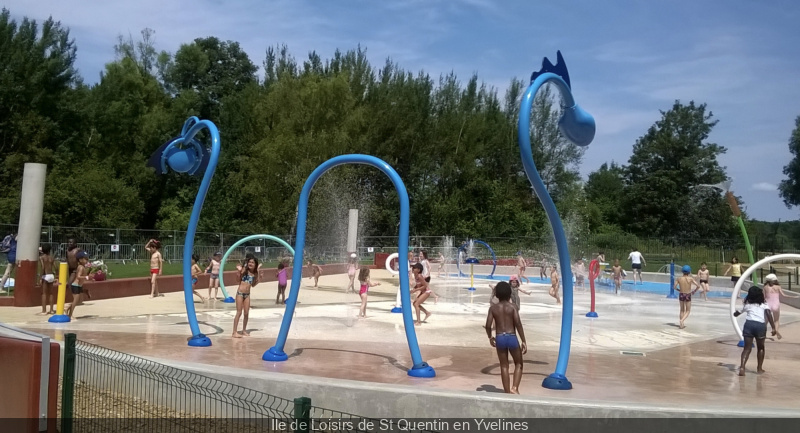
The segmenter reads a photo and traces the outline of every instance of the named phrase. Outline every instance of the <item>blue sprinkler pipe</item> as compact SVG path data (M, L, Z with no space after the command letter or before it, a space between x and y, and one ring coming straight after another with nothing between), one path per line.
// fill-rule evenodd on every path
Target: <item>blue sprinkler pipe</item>
M675 284L675 268L674 259L672 259L670 265L670 290L668 296L667 294L667 298L676 298L678 297L674 290ZM634 279L634 283L635 285L635 281Z
M391 166L382 160L373 156L357 154L350 154L332 158L323 163L312 172L304 185L299 199L295 248L295 258L290 291L276 344L263 354L262 359L266 361L286 361L289 357L284 351L286 341L296 305L302 277L302 266L304 262L307 210L310 193L315 183L326 171L343 164L361 164L370 165L379 169L390 178L398 194L400 206L400 218L398 240L398 251L404 252L409 251L409 218L410 210L408 194L401 178ZM402 313L405 331L413 364L412 368L408 370L408 376L430 378L435 376L435 370L422 360L410 308L403 308ZM408 306L412 305L410 297L408 273L400 271L399 276L402 305ZM408 269L408 259L406 254L399 254L399 269Z
M489 275L489 279L493 279L493 276L496 270L497 263L497 259L494 250L490 247L488 243L480 240L476 240L472 239L473 243L482 245L486 247L489 251L492 257L493 261L493 267L491 272ZM460 268L460 261L456 259L456 264L459 277L466 277L466 274L463 273ZM458 251L464 251L466 256L466 243L459 247Z
M224 302L229 303L235 303L234 298L229 296L225 286L224 280L222 276L224 268L228 258L233 251L242 244L252 240L271 240L278 243L284 247L294 256L294 250L287 242L280 238L266 234L254 234L241 239L228 248L228 249L224 254L220 263L220 287L225 298Z
M548 59L543 60L543 67L541 71L533 74L532 82L523 96L519 115L518 136L522 162L527 176L536 194L542 203L554 234L562 272L563 290L563 303L561 333L559 351L555 372L544 379L542 386L549 389L566 390L571 389L572 385L565 376L570 353L573 312L573 278L567 240L560 217L552 199L545 186L534 163L530 138L530 116L535 95L542 85L549 82L555 84L562 94L565 108L559 121L559 127L562 134L576 145L585 146L592 141L595 131L595 123L593 118L575 103L569 84L559 75L549 70L558 70L559 66L563 68L562 76L569 79L559 51L558 63L554 69Z

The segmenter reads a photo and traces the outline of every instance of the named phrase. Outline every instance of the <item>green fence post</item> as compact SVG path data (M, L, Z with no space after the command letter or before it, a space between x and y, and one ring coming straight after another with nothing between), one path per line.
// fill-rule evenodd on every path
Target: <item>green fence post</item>
M294 418L295 424L294 433L308 433L311 421L310 419L311 399L307 397L294 398Z
M61 433L72 433L73 429L74 403L75 368L76 350L76 334L69 333L65 335L65 341L64 364L62 378Z

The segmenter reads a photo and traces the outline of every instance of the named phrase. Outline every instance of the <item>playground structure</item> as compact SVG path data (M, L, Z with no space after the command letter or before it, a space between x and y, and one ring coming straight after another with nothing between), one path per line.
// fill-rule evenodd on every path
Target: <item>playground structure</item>
M456 261L456 264L459 276L466 277L467 275L463 273L460 266L461 262L460 258L464 257L464 264L470 264L470 271L471 283L470 290L474 290L474 283L472 282L473 266L474 264L478 264L481 262L474 256L474 246L475 244L484 246L489 252L492 258L492 269L489 275L489 279L493 278L497 264L497 258L495 253L488 243L481 240L471 239L462 244L458 249L458 254L459 260Z
M191 262L194 244L194 240L201 211L213 176L219 159L220 149L220 138L218 128L209 120L200 120L192 115L184 124L180 136L168 141L157 149L148 161L148 166L155 168L157 174L166 174L169 169L179 173L187 173L191 175L203 173L202 180L192 209L185 239L183 257L183 275L184 295L188 320L192 336L188 342L189 346L198 347L206 347L211 346L211 340L200 332L193 300ZM210 136L211 145L210 149L202 145L194 137L203 129L207 129Z
M330 159L319 166L310 174L302 189L298 206L297 229L295 263L302 263L305 244L307 211L310 192L320 176L334 167L345 164L361 164L370 165L379 169L390 178L398 194L400 205L400 220L398 238L398 249L403 252L408 250L410 204L406 188L396 171L385 162L373 156L353 154L340 156ZM275 345L263 353L262 360L279 362L288 360L288 355L283 351L296 305L302 277L302 267L294 266L291 285L280 330ZM435 370L422 360L410 308L405 308L402 312L406 337L411 354L413 365L408 371L409 376L430 378L435 376ZM403 305L411 305L408 273L404 272L399 272L401 296ZM398 257L400 268L407 268L408 260L406 256Z
M560 92L563 98L564 108L559 123L559 128L564 137L578 146L587 146L593 140L595 132L595 119L577 105L571 92L571 87L568 70L559 50L555 66L545 57L542 63L542 68L531 75L531 83L523 95L519 114L518 135L519 144L524 170L537 196L540 200L545 210L555 238L562 273L563 289L563 306L559 352L555 372L543 380L542 386L551 389L567 390L573 387L566 377L566 370L569 359L572 329L573 311L573 278L567 240L561 219L553 201L534 163L531 142L530 114L535 96L543 84L552 83Z
M236 248L245 243L254 240L270 240L276 242L286 248L293 257L294 255L294 249L284 240L274 236L266 234L254 234L241 239L229 247L224 254L220 264L220 269L224 271L227 260L231 254ZM225 286L223 275L220 275L220 287L223 293L224 302L229 303L235 303L235 299L229 296Z
M591 294L591 302L590 311L586 315L586 317L593 318L597 318L598 315L595 309L595 301L596 297L595 290L595 279L599 276L600 272L599 267L599 261L595 259L590 261L589 268L589 282Z

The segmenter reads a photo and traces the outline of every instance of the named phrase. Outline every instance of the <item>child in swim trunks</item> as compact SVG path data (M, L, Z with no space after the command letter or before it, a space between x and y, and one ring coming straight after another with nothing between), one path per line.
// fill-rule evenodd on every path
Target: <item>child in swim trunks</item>
M308 261L309 270L311 271L312 275L310 278L313 278L315 282L314 287L318 287L318 283L319 277L320 277L322 272L322 268L318 265L314 264L315 263L311 260Z
M368 292L369 288L376 286L381 284L379 283L374 283L370 281L370 268L362 268L359 273L358 279L360 284L360 288L359 295L361 299L361 303L360 312L358 317L362 318L366 318L366 309L368 297Z
M220 276L220 262L222 258L222 252L215 252L214 256L207 267L205 271L211 273L209 281L208 299L212 299L216 301L220 282L219 280ZM212 289L213 287L214 291L213 299L211 295Z
M689 316L691 309L691 297L696 291L701 289L701 287L694 279L691 275L691 267L685 264L682 268L683 275L676 280L675 288L679 290L680 312L680 320L679 329L685 329L685 321ZM691 290L694 285L698 287L693 291Z
M236 307L237 309L234 320L234 328L232 337L239 338L250 335L247 329L247 324L249 316L251 288L259 283L258 260L254 257L247 260L242 268L239 272L240 283L237 290L236 297ZM238 332L238 324L241 316L243 316L243 329L241 336Z
M162 255L160 251L161 247L160 241L154 239L150 239L144 248L151 254L150 263L151 298L162 296L159 292L157 277L162 274L163 260Z
M700 269L697 274L697 279L699 280L699 284L702 289L703 297L707 302L707 294L709 290L709 277L710 273L705 262L703 262Z
M198 277L202 274L202 270L198 264L199 258L196 254L192 254L192 266L191 270L192 278L192 286L193 294L199 297L201 301L205 301L205 298L197 291Z
M93 278L88 273L88 254L84 251L79 251L75 256L78 262L74 280L71 284L70 288L73 295L73 301L70 306L68 313L68 317L72 318L76 306L81 304L83 291L83 283Z
M551 281L551 287L549 290L549 294L556 299L558 305L562 304L559 294L559 282L560 282L558 273L556 265L552 265L550 277Z
M53 268L54 261L53 257L50 255L51 251L50 245L44 245L41 249L39 260L41 265L42 279L42 314L55 314L53 294L53 287L58 285L55 277ZM48 312L46 306L49 305L49 313Z
M615 294L619 296L621 292L622 278L622 274L623 270L620 264L619 259L616 259L612 268L612 271L615 288Z
M526 340L519 315L516 308L509 301L511 297L512 289L509 283L502 281L495 286L495 293L500 303L490 306L485 326L490 345L496 349L501 368L501 379L505 393L519 394L519 386L522 378L523 366L522 355L527 354L527 347ZM513 387L510 383L508 356L510 352L515 365L513 376ZM493 325L496 329L496 337L491 336ZM521 339L521 348L517 337L517 333Z

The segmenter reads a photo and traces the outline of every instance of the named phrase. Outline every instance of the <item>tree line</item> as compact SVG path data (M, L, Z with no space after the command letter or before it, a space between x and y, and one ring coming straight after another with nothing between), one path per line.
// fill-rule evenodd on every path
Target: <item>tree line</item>
M257 67L237 42L204 36L181 45L174 54L156 49L153 30L145 29L137 39L119 37L98 83L86 84L74 66L78 48L67 28L51 18L40 24L26 18L18 22L3 8L0 25L0 221L17 222L23 163L36 161L48 165L44 222L49 225L185 230L200 179L178 174L158 176L144 164L154 149L178 134L185 119L193 115L213 121L221 132L222 154L201 218L199 230L239 233L293 233L299 192L312 169L329 158L346 153L372 154L393 166L405 182L411 201L411 233L417 235L452 235L460 237L548 236L549 225L523 171L516 138L519 101L528 83L513 77L503 94L472 76L463 82L453 73L433 77L424 71L409 72L388 58L381 66L371 65L362 47L336 52L326 60L314 51L300 62L283 46L265 47L264 60ZM531 118L534 159L563 217L573 223L575 233L630 233L641 236L708 239L736 237L736 228L722 195L696 186L720 182L728 176L716 159L726 148L707 140L716 120L704 104L674 102L634 144L628 164L605 163L582 182L578 171L584 152L557 133L561 106L557 93L545 88L537 95ZM363 236L396 235L400 207L390 180L372 167L342 166L322 176L312 192L309 210L309 240L344 241L347 209L360 209Z

